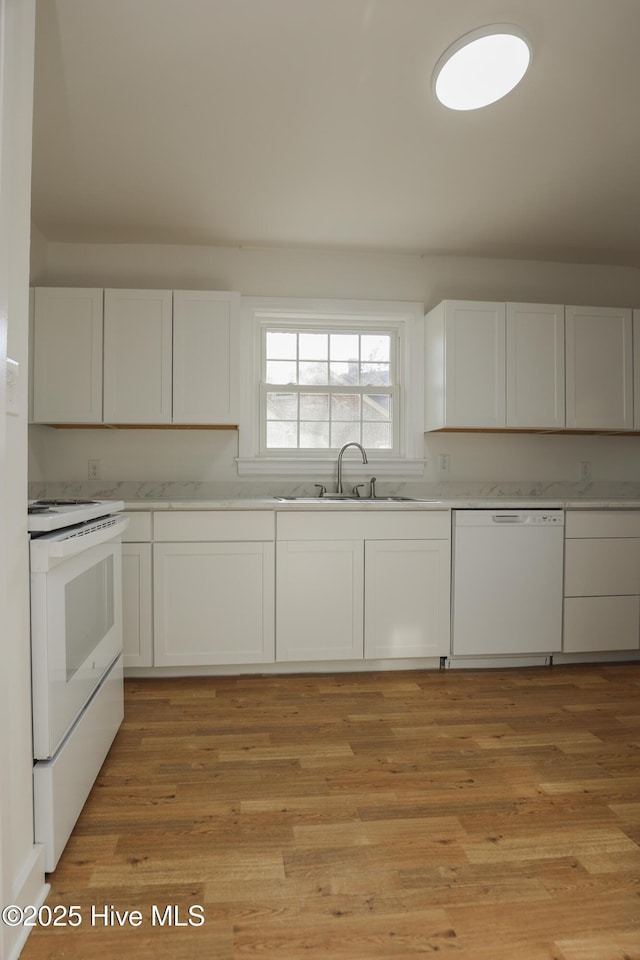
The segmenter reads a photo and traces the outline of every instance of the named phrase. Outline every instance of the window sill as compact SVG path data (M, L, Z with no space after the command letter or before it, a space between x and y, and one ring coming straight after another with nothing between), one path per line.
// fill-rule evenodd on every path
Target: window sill
M308 457L236 458L239 477L310 477L321 479L334 477L337 469L337 456L330 457ZM343 463L343 472L350 477L354 476L369 478L373 475L380 479L405 480L418 480L424 477L425 459L378 458L371 454L368 464L364 464L352 455L345 456Z

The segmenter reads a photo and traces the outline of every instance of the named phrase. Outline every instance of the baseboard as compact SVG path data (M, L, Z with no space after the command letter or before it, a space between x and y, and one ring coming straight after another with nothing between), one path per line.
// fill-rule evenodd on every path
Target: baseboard
M50 887L45 881L44 861L45 855L44 847L40 844L34 844L24 864L13 885L12 896L12 903L24 909L28 906L40 907L44 902L48 894ZM18 960L30 932L32 928L23 926L11 927L5 925L3 931L5 939L5 954L6 960Z

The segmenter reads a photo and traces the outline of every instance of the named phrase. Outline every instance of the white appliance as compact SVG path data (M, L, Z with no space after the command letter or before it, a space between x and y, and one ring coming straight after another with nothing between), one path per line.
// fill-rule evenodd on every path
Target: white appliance
M28 524L30 535L32 681L34 769L35 840L45 846L45 870L54 869L123 717L121 536L128 524L127 518L118 515L125 505L120 501L57 501L30 502Z
M551 654L562 649L564 515L562 510L454 510L452 637L452 658L503 655Z

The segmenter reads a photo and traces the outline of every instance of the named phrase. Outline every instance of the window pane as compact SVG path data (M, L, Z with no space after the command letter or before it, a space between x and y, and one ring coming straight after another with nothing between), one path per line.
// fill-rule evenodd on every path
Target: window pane
M267 421L267 447L272 448L282 447L289 448L295 448L297 445L297 422L272 421Z
M391 339L389 335L362 335L361 340L361 359L363 362L367 361L386 362L390 362L390 345Z
M329 417L329 398L328 394L317 394L300 394L300 418L303 420L321 420L328 421Z
M341 447L346 443L353 441L361 442L360 430L360 426L359 422L332 422L331 427L331 446L337 448Z
M330 334L330 342L331 360L346 361L351 360L358 361L359 357L359 336L350 334Z
M330 362L330 381L332 384L353 385L357 385L359 372L357 363Z
M389 386L390 382L390 371L389 364L383 363L363 363L361 367L361 383L367 385Z
M328 360L328 338L327 334L314 334L300 333L299 338L299 355L300 359L309 360Z
M289 393L267 393L267 420L293 420L297 419L297 395Z
M363 425L363 438L362 442L365 447L381 449L390 449L392 445L391 442L391 424L366 422Z
M382 394L384 395L364 395L362 399L363 405L363 420L389 420L391 413L391 396Z
M308 384L320 385L328 383L328 364L317 361L300 361L299 366L299 382L302 384Z
M300 421L300 447L309 448L329 448L329 426L328 422L312 421Z
M333 394L331 400L331 416L332 420L360 420L360 396L348 394Z
M266 370L266 382L278 384L296 383L296 365L295 361L267 361Z
M297 334L274 331L268 331L266 337L266 355L267 359L296 359Z

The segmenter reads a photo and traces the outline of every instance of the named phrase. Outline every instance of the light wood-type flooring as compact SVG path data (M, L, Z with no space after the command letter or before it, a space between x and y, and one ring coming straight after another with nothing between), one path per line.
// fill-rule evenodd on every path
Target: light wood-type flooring
M22 960L303 960L388 960L435 957L467 960L640 960L640 663L522 669L127 681L125 721L54 874L48 905L78 906L82 922L78 927L40 927L29 937ZM113 911L140 911L140 925L120 927ZM114 918L111 926L91 914L91 907Z

